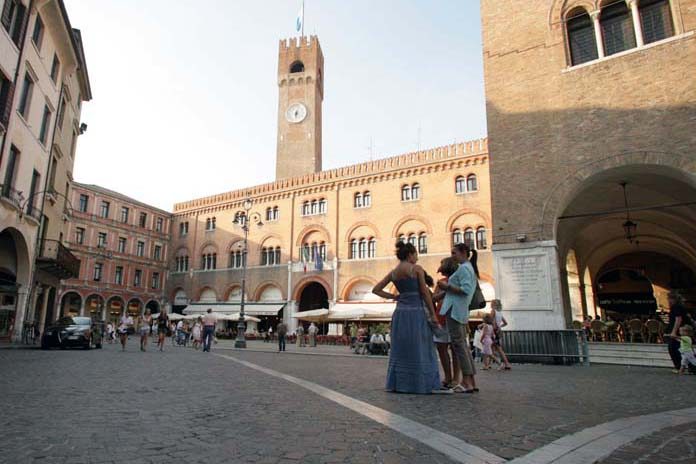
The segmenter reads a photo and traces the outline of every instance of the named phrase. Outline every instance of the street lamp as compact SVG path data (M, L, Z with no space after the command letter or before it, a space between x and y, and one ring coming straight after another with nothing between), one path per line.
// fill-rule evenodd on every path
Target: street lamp
M243 202L244 215L236 215L233 223L241 227L244 233L242 256L242 265L243 267L240 312L237 327L237 335L235 341L235 348L246 348L245 331L245 300L246 280L247 262L248 242L249 224L251 220L260 228L263 224L260 213L250 213L252 203L251 199L247 197Z

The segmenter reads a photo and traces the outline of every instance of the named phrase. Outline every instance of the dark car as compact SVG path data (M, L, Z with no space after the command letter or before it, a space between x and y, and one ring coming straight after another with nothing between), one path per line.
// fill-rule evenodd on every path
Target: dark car
M89 317L63 317L51 325L46 328L41 339L41 349L47 349L54 347L58 347L62 348L71 347L81 347L85 349L90 349L91 347L102 348L102 324L95 322Z

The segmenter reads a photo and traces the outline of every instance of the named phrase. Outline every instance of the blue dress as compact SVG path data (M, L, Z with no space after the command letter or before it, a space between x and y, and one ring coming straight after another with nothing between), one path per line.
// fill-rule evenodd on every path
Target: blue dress
M441 387L437 355L433 341L433 335L427 320L423 302L419 290L418 277L408 277L394 280L394 284L399 291L399 298L392 318L391 331L391 346L386 384L386 390L407 393L429 393Z

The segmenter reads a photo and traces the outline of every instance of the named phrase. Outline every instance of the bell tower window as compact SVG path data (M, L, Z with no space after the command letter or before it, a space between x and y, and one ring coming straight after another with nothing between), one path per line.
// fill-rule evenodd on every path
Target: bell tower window
M304 64L300 60L293 62L291 66L290 67L290 73L301 73L305 71L305 69Z

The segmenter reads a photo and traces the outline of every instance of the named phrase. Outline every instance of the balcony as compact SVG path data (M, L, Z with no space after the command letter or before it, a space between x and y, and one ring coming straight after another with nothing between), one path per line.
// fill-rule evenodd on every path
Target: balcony
M78 277L80 268L80 260L72 254L70 250L64 246L59 241L53 240L47 240L43 239L41 245L39 256L37 259L37 264L40 269L48 273L61 279L66 279Z
M17 209L20 209L23 199L22 192L16 190L9 184L0 184L0 198L4 201L10 204Z

